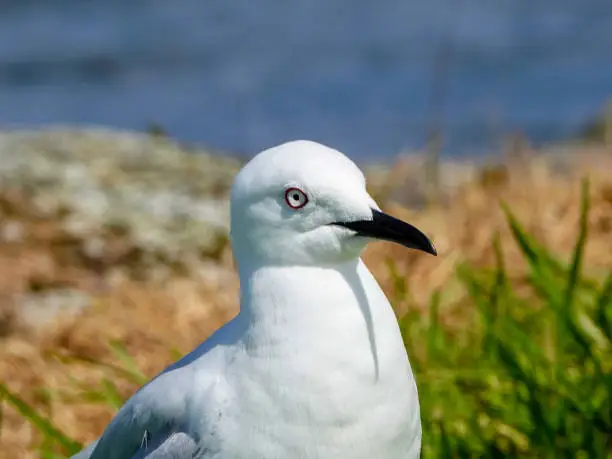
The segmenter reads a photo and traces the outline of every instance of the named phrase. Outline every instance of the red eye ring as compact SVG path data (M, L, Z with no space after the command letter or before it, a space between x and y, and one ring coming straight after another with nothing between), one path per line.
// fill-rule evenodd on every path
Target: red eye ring
M305 192L300 189L296 187L289 187L285 192L285 201L288 206L293 209L296 210L303 208L309 201L308 197Z

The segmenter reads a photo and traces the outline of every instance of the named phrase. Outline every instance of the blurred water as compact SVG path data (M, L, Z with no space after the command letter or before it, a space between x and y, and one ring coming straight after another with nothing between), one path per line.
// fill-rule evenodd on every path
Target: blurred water
M435 61L446 36L453 39L446 66L444 115L445 151L455 155L482 151L494 146L501 133L509 129L522 129L538 142L567 136L600 111L606 98L612 96L612 4L607 0L379 0L254 0L104 0L0 0L0 125L34 125L63 122L92 123L142 129L150 122L160 123L175 137L248 154L288 139L308 138L328 143L358 157L372 159L389 156L404 148L422 147L431 119L438 119L431 102Z

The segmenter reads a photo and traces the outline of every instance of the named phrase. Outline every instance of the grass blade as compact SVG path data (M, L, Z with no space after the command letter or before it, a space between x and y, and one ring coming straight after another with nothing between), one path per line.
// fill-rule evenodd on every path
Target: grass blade
M606 279L600 293L597 298L595 315L596 321L603 333L607 336L608 340L612 341L612 325L610 317L612 310L612 271Z
M118 359L122 362L124 368L130 375L135 383L142 385L146 384L150 379L140 371L137 364L133 358L129 353L125 347L119 342L115 341L110 341L110 347L113 352Z
M5 384L0 383L0 398L3 399L11 405L25 418L41 432L46 439L50 439L59 444L67 451L69 455L75 454L82 449L82 445L68 437L53 425L52 421L41 415L33 408L17 395L11 392Z
M438 358L439 351L443 345L441 341L443 338L439 325L439 311L441 296L441 292L437 290L431 295L429 307L429 327L427 333L427 356L428 360L433 361L433 359Z
M586 179L582 185L582 194L579 227L579 233L573 254L573 259L570 266L565 295L564 309L568 311L573 305L575 293L580 275L584 256L584 251L588 233L588 215L590 203L589 198L589 185Z

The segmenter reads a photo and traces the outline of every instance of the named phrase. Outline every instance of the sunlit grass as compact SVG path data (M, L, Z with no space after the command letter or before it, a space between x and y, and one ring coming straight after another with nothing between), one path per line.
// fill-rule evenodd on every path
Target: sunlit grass
M583 273L583 256L588 234L589 193L586 181L583 185L578 238L570 261L564 262L526 231L510 209L504 208L513 237L529 267L526 279L530 292L518 291L510 278L500 242L492 241L496 264L488 268L476 268L463 263L457 267L456 276L468 293L467 307L475 311L467 326L451 332L442 325L440 309L445 292L443 288L432 293L427 316L414 312L401 319L400 323L418 382L424 430L423 458L483 457L563 457L612 458L612 272L604 279L590 278ZM92 388L73 381L83 402L102 404L116 409L125 401L116 385L121 379L140 386L148 379L121 345L113 343L112 348L118 363L115 367L93 360L79 363L105 367L109 375ZM4 385L0 385L0 398L30 421L40 434L39 456L46 459L65 457L79 450L81 445L65 435L51 422L51 417L38 412ZM402 278L396 274L393 302L405 303L409 295ZM73 362L67 356L55 356L69 365Z
M413 358L419 384L424 426L423 456L431 458L470 457L575 457L601 458L612 457L612 401L612 273L601 283L580 274L587 234L588 188L584 183L580 230L571 262L566 266L526 232L509 209L505 209L513 235L529 265L528 281L534 294L521 297L515 293L508 279L500 246L496 242L497 266L491 270L477 270L467 266L460 266L457 274L465 285L478 312L473 326L463 331L460 337L450 337L437 325L435 300L426 324L410 318L402 321L406 341Z

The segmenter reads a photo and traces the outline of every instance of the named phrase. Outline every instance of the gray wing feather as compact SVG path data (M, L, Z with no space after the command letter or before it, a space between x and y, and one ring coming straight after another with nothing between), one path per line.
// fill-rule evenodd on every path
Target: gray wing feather
M182 432L177 432L163 438L157 442L153 439L149 444L143 444L136 454L131 459L193 459L198 449L196 442L188 435Z
M192 459L195 455L197 451L197 444L190 436L181 432L177 432L161 438L157 441L153 440L143 444L131 459ZM93 450L99 441L95 441L82 451L71 457L71 459L89 459Z
M220 329L195 350L168 368L138 391L119 411L100 438L70 459L191 459L195 456L204 457L211 454L210 445L203 449L184 430L187 413L195 395L201 400L211 393L217 382L217 375L224 360L223 348L218 346L234 342L239 330L235 330L236 323L232 321ZM196 370L196 361L200 364Z

